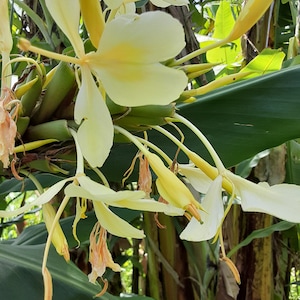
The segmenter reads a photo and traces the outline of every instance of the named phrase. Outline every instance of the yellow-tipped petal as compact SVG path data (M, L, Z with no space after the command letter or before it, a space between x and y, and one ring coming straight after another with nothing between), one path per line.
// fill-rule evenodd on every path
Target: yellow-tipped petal
M206 194L213 181L210 177L209 177L200 169L196 168L193 164L189 165L179 164L179 173L187 178L189 182L193 187L194 189L203 194Z
M80 4L81 12L84 22L86 28L89 34L90 39L94 47L97 48L103 31L104 29L105 23L102 11L100 4L100 1L96 0L80 0Z
M181 51L185 44L182 25L175 19L166 13L155 11L157 12L149 12L139 15L121 16L108 23L103 33L99 47L96 53L91 53L86 56L86 61L89 65L91 69L95 71L101 80L103 85L111 99L119 105L130 106L135 106L153 104L167 104L177 99L187 84L187 78L183 71L169 68L159 63L174 57Z
M83 43L78 31L79 30L80 8L79 1L77 0L45 0L46 4L49 11L51 15L57 24L69 39L74 49L77 56L80 57L84 55L84 48Z
M113 136L114 134L113 125L109 111L100 93L88 68L86 67L81 67L82 75L82 83L78 95L76 99L74 115L75 121L79 124L82 122L77 132L78 142L83 155L92 167L101 167L108 156L113 143Z
M202 224L193 217L189 223L180 235L180 239L191 241L201 241L208 240L214 237L216 234L224 215L224 211L222 199L222 176L219 175L213 182L210 187L202 202L202 206L205 210L205 212L198 211L200 212Z

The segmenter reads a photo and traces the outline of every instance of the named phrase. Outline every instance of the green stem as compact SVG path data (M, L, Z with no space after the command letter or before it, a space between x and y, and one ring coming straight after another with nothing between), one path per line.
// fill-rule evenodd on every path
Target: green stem
M98 176L101 180L104 185L105 186L109 188L110 188L110 185L104 174L97 168L92 168L92 169Z
M149 152L146 148L136 137L126 130L121 127L114 125L114 129L116 130L120 133L126 137L132 142L136 145L136 146L143 154L147 155Z
M208 140L196 126L189 121L183 117L176 113L175 113L174 117L177 118L173 121L176 121L176 119L185 125L192 131L193 131L198 138L199 138L210 154L213 159L216 166L220 174L224 173L226 169L223 164L221 160L215 150L212 146Z
M165 152L164 152L158 147L154 144L149 141L139 137L135 137L144 144L148 146L148 147L152 149L156 152L166 161L169 166L171 166L173 162L167 155Z
M49 254L51 243L55 228L70 198L70 197L65 196L59 207L56 214L49 232L48 235L45 247L42 264L42 271L46 270L47 261ZM46 279L44 276L44 283L46 283Z
M27 177L33 182L37 189L40 194L41 194L45 191L44 190L41 184L40 183L33 174L23 169L22 169L18 172L26 176Z
M57 53L43 49L34 46L33 47L29 41L23 38L22 37L19 41L18 46L21 50L26 51L30 51L40 55L45 56L52 59L60 61L68 62L68 63L80 65L81 64L81 60L75 57L73 57Z
M181 58L175 61L169 65L171 67L178 66L194 58L207 52L208 51L221 46L225 44L230 41L228 39L224 39L219 41L218 41L203 48L199 49L196 50Z

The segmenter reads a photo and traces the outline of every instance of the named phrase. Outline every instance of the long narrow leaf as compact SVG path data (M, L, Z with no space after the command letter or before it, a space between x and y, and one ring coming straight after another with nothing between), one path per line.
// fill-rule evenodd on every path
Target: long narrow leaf
M287 230L295 226L295 225L296 224L285 221L279 221L281 222L277 223L265 228L256 230L254 231L245 239L230 251L226 256L230 257L237 251L241 248L251 243L254 239L267 237L268 236L277 231L282 231Z

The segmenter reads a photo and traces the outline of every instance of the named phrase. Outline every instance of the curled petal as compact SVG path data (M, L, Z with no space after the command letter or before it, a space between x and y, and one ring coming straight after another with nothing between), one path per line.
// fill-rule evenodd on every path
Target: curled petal
M224 213L222 198L222 176L218 176L213 182L210 187L202 203L202 207L204 208L206 212L199 211L203 223L202 224L193 217L186 227L180 235L180 239L191 241L202 241L211 239L215 236L222 220Z
M70 197L79 197L97 201L101 201L110 205L114 205L114 203L118 203L120 201L128 199L132 199L133 201L141 198L144 196L144 192L134 191L122 191L116 192L107 188L103 187L109 191L105 190L105 191L100 193L100 190L96 191L91 192L84 188L84 187L73 184L71 184L67 186L65 190L65 194ZM120 206L116 204L115 206Z
M113 142L113 125L109 111L100 93L88 68L86 67L81 68L82 74L82 83L78 95L76 99L74 115L75 121L79 124L81 124L77 132L78 142L83 155L92 167L101 167L108 156Z

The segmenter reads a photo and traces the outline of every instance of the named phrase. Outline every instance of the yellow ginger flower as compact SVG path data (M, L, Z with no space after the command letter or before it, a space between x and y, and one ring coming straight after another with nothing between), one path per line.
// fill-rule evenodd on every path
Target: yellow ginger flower
M198 221L202 221L198 210L203 210L203 209L199 202L195 199L193 195L186 185L178 178L176 174L166 167L162 160L155 154L150 152L136 137L126 130L120 127L115 125L114 127L117 131L125 136L135 144L143 154L148 161L151 168L157 176L156 183L157 188L159 193L163 199L167 201L172 206L187 211L190 215L195 217ZM172 214L173 212L168 213Z
M183 27L179 22L168 14L158 11L144 13L140 15L133 14L118 16L105 25L96 52L85 53L83 42L78 32L80 11L79 0L46 0L47 6L53 18L69 39L76 54L76 58L65 56L50 52L31 46L29 42L21 38L19 46L22 50L31 51L60 60L66 61L81 66L81 83L79 92L76 99L74 115L76 123L80 125L78 132L79 143L84 156L92 167L101 167L109 154L113 141L113 127L111 118L102 95L91 74L95 74L101 86L115 103L125 106L136 106L152 104L164 105L176 100L187 85L187 78L183 71L167 67L160 63L176 56L185 46Z

